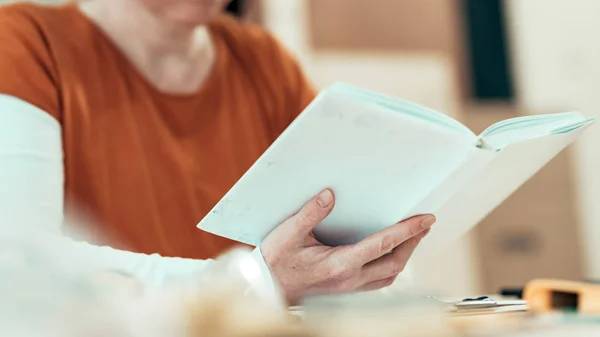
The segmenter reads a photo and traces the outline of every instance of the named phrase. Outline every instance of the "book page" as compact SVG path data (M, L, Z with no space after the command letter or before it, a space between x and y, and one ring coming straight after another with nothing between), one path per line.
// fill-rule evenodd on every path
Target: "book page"
M336 196L336 205L333 211L315 230L315 236L324 243L332 245L352 243L405 218L414 207L462 164L475 145L476 137L396 111L339 93L329 91L319 96L278 139L199 224L200 229L251 245L258 245L271 230L299 210L303 204L324 188L332 188Z
M379 93L355 87L345 83L336 83L329 89L336 92L346 93L357 99L366 101L386 107L393 111L396 111L404 114L416 116L421 119L447 127L449 129L453 129L459 132L475 136L473 132L463 124L449 116L424 106L412 102L389 96Z
M509 119L496 123L481 133L480 137L486 146L492 149L500 150L508 145L525 140L546 136L553 134L555 130L571 127L575 129L583 124L594 121L592 119L586 119L583 115L578 112L567 112L565 113L544 114L518 117Z
M438 219L427 238L422 241L416 253L417 257L425 255L435 254L441 257L442 251L449 243L454 241L474 227L540 169L582 133L589 125L589 124L567 133L554 135L533 139L510 145L501 151L475 176L467 183L463 185L440 207L434 211ZM430 205L420 205L420 210L434 209L440 205L432 204ZM463 166L463 170L470 170L469 166Z
M486 170L490 164L501 153L480 148L473 146L472 150L461 165L443 182L438 186L428 195L422 200L410 211L409 216L431 213L436 213L458 193L464 186L469 184L473 179Z

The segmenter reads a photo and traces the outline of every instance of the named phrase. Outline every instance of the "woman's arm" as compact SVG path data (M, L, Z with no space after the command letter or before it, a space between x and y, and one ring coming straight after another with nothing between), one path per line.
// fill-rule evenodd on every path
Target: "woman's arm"
M37 107L13 96L0 94L0 234L29 233L52 239L52 248L57 257L66 259L80 271L87 272L110 270L122 272L136 277L147 285L159 286L170 280L182 280L192 277L214 261L163 257L157 254L147 255L91 245L85 242L78 242L62 236L64 188L63 153L60 124L49 114ZM252 254L263 269L263 275L269 275L267 267L258 249Z

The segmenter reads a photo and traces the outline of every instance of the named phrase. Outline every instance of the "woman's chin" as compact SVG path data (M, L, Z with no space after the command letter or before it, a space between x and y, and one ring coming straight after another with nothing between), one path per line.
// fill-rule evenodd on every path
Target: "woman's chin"
M223 1L213 1L209 3L201 1L193 2L182 3L178 6L167 13L168 17L168 20L176 24L190 26L196 26L205 25L209 23L223 11L225 5Z
M150 10L163 19L175 25L188 27L205 25L209 23L223 11L228 1L222 0L143 0Z
M177 26L188 27L196 27L203 26L209 24L213 20L214 20L218 13L211 15L207 15L207 13L202 13L204 14L196 16L182 15L174 15L168 17L168 21Z

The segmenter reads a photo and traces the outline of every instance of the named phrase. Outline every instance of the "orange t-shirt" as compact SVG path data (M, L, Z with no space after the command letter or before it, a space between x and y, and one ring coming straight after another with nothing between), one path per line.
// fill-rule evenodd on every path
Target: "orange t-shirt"
M0 93L17 97L42 109L58 120L62 127L66 205L75 204L92 217L103 233L119 244L115 247L140 252L192 258L211 258L235 244L230 241L201 231L195 227L201 219L314 97L315 93L290 55L265 30L223 15L210 24L209 30L217 48L217 61L208 78L199 91L189 95L171 95L159 91L149 83L101 30L84 16L74 4L56 7L19 4L0 7Z

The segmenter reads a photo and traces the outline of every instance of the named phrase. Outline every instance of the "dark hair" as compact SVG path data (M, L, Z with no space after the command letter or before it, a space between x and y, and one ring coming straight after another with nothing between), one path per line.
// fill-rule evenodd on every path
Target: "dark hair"
M244 8L245 1L243 0L231 0L227 6L225 10L231 14L237 17L241 17L244 13L245 6Z

